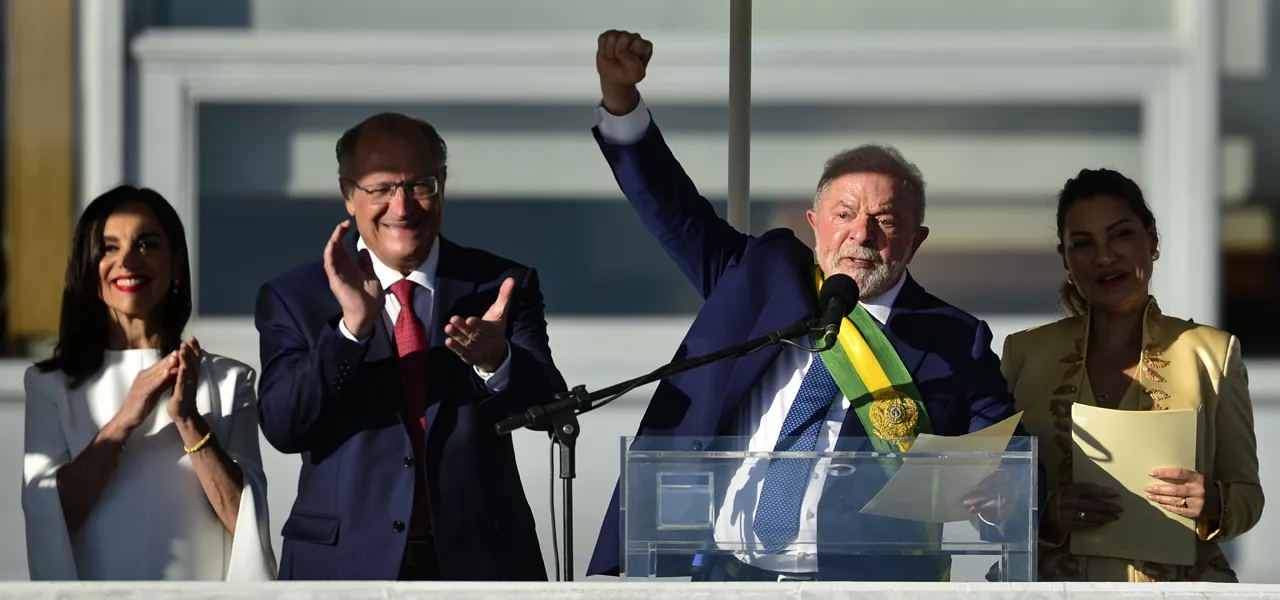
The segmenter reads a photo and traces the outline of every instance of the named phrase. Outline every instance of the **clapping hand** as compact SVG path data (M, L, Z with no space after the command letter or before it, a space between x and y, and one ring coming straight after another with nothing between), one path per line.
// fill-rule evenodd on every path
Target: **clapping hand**
M138 373L135 378L124 403L117 416L116 422L121 425L126 433L137 427L149 417L155 408L161 395L172 387L179 371L177 351L164 357L154 365Z
M172 420L176 422L185 419L189 419L199 414L199 410L196 404L196 394L200 373L201 350L198 341L193 337L182 343L176 353L178 366L172 395L168 403L168 412Z
M501 285L497 299L481 318L471 317L465 319L459 316L453 316L445 327L445 332L448 337L445 341L445 345L465 362L487 373L494 373L507 358L506 321L507 312L515 286L515 279L507 278Z
M331 291L343 310L343 322L351 333L358 339L364 339L370 334L384 305L384 290L373 269L372 260L367 249L360 250L358 260L352 257L343 244L343 238L352 225L348 219L336 227L324 250L324 266Z

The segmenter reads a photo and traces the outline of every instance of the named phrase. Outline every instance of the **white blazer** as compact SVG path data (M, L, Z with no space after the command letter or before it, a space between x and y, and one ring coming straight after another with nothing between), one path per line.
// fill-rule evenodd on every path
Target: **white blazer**
M78 388L69 390L67 376L59 371L41 373L32 365L24 377L26 397L22 505L25 517L28 561L31 580L274 580L277 574L268 521L267 490L258 441L255 371L243 363L204 352L195 402L219 443L244 472L244 483L234 535L227 533L211 507L166 408L169 392L164 393L152 415L132 433L120 458L118 468L76 534L69 536L62 511L56 476L58 469L84 450L121 408L136 375L162 358L158 350L106 351L102 369Z

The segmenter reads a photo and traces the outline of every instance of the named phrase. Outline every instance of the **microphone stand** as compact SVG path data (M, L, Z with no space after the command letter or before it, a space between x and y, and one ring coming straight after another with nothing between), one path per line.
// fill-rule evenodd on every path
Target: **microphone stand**
M563 487L563 523L564 549L563 581L573 581L573 480L576 476L576 441L581 431L577 416L598 408L634 389L679 373L721 360L745 356L773 345L785 343L815 353L827 350L836 344L835 334L816 328L817 320L806 320L785 328L706 355L671 362L645 375L593 392L588 392L582 384L568 391L556 394L552 402L530 408L522 414L505 419L496 425L498 435L505 435L522 428L546 429L549 422L549 434L559 446L559 474ZM822 332L825 347L810 348L791 342L792 338Z

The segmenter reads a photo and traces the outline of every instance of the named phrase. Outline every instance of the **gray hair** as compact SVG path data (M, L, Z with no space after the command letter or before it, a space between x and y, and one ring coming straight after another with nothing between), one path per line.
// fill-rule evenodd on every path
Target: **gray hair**
M895 200L905 201L912 215L916 217L915 225L924 224L925 208L925 185L922 174L916 165L905 159L901 153L889 145L867 144L838 153L826 162L814 195L813 206L814 210L818 209L819 198L834 180L845 175L860 173L879 173L894 179L896 183Z

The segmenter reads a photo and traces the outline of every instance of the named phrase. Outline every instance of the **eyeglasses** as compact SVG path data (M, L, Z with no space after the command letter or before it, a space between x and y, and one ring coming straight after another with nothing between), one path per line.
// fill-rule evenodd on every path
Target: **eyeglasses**
M424 201L436 195L439 191L439 179L435 176L431 176L424 179L411 181L404 181L396 183L383 183L371 188L364 187L351 179L344 180L363 195L372 204L377 205L389 203L395 196L398 189L403 189L408 196L418 201Z

